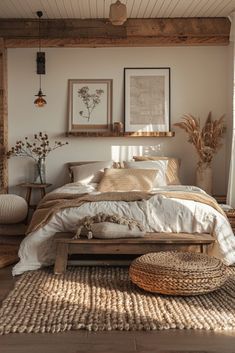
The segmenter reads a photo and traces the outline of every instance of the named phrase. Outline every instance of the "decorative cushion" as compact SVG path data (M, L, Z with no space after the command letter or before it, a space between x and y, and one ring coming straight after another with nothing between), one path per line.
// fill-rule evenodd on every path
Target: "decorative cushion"
M113 161L101 161L103 162L98 162L85 164L78 166L72 166L71 169L73 174L73 178L74 182L78 182L84 185L88 184L89 183L99 183L104 173L104 169L107 168L111 168L113 164Z
M95 238L106 239L125 238L129 238L144 237L145 233L145 232L140 230L137 226L135 226L131 229L130 230L128 225L120 224L109 222L102 222L100 223L95 223L91 225L91 236ZM84 227L82 231L81 230L81 235L88 235L88 232Z
M103 178L98 186L97 190L101 192L124 191L149 191L153 188L153 184L158 172L159 171L148 169L106 169Z
M147 291L170 295L180 295L184 296L191 295L197 295L207 293L218 289L227 281L226 268L220 260L203 254L198 253L184 252L168 251L166 252L150 253L142 256L133 261L129 271L130 277L133 283Z
M157 161L139 161L138 163L136 162L131 161L125 162L124 163L125 168L134 169L154 169L158 170L158 173L154 182L154 187L165 186L167 185L166 178L166 174L168 162L168 160L161 160Z
M167 172L166 173L167 181L168 185L176 185L181 184L179 177L180 160L176 158L167 157L155 156L134 156L133 158L136 162L139 161L147 161L152 160L156 161L157 160L168 160Z
M26 218L28 211L28 207L27 203L24 198L21 197L17 195L9 194L3 194L5 195L0 195L0 224L12 224L16 223L21 222Z

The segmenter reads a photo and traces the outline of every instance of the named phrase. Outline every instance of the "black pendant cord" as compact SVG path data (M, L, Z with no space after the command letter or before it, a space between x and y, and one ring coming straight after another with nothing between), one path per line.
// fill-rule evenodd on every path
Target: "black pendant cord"
M41 52L41 18L43 15L42 11L37 11L37 15L39 19L39 52Z
M39 46L37 54L37 74L39 74L39 90L37 95L35 96L39 97L33 102L39 107L43 107L47 103L43 97L46 96L42 93L41 84L41 75L42 73L45 74L45 53L41 52L41 18L43 15L42 11L37 11L37 15L39 20L38 23L39 41ZM44 65L44 70L42 66L42 65Z
M41 53L41 18L43 15L42 11L37 11L37 15L39 19L38 32L39 30L39 53ZM43 91L41 89L41 72L39 75L39 92Z
M41 52L41 20L39 16L39 52Z
M41 53L41 18L39 15L39 53ZM39 74L39 92L41 92L41 74Z

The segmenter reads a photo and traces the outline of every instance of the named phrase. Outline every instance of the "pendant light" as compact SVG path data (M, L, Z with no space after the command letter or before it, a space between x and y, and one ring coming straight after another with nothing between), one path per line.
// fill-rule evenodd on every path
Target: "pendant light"
M123 4L118 0L116 2L110 5L109 19L113 25L123 25L124 23L127 19L127 9L125 4Z
M42 107L46 104L47 104L46 100L43 97L47 96L43 94L41 87L41 75L44 74L45 74L45 52L42 52L41 49L41 17L43 16L43 12L41 11L37 11L36 15L37 14L39 21L38 20L39 26L39 49L37 53L37 57L36 61L37 65L37 73L39 76L39 90L37 95L34 96L38 97L34 100L34 104L38 107Z

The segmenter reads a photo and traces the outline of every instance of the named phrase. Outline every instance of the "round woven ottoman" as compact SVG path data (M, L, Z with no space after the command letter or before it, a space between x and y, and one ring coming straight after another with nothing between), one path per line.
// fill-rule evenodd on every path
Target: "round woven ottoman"
M218 289L225 283L227 278L226 271L226 266L218 259L210 257L204 254L187 252L166 251L168 252L149 253L134 260L130 266L129 273L131 281L141 288L147 291L170 295L176 295L183 296L204 294Z
M17 195L11 194L3 194L1 195L0 196L0 224L13 224L21 222L26 218L28 211L28 205L25 199Z

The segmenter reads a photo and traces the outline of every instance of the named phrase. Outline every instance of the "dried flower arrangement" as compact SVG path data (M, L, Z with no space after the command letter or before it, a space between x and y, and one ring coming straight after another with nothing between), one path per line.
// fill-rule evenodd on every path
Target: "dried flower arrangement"
M200 120L189 114L185 114L183 117L184 122L175 123L174 125L184 130L188 133L189 137L188 142L192 143L195 147L198 155L199 156L198 167L202 167L202 165L210 166L212 161L213 157L221 147L222 145L221 141L226 130L224 122L224 115L217 120L213 120L211 112L209 113L204 126L201 130Z
M91 115L96 106L101 103L101 97L104 92L105 91L101 89L97 89L96 88L95 93L89 93L89 87L87 86L85 86L78 90L78 95L82 100L86 108L86 115L83 110L79 112L80 116L84 118L89 122L91 118Z
M51 145L48 134L40 132L38 134L34 134L34 139L30 140L27 136L24 139L24 141L20 140L16 141L15 146L10 149L7 153L7 158L14 156L24 156L32 158L36 162L38 171L39 178L41 183L45 182L43 179L41 167L42 161L45 161L45 159L49 154L49 153L58 148L68 144L68 142L63 143L59 141L55 141L53 145Z

